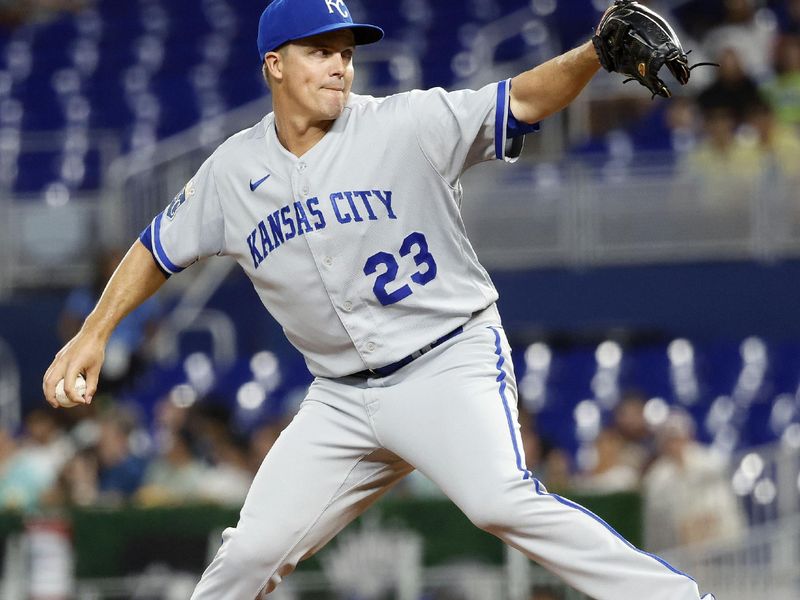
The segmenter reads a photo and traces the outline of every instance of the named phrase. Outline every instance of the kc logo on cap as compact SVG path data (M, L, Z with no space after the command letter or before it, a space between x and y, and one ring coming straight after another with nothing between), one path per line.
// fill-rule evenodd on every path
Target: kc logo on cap
M273 0L262 13L259 23L258 38L259 59L263 62L265 54L272 51L289 42L333 31L345 29L352 31L356 45L370 44L379 41L384 35L382 28L367 24L354 23L344 0Z
M343 0L324 0L329 10L330 14L333 14L334 9L338 11L340 15L344 18L348 18L350 15L348 10Z

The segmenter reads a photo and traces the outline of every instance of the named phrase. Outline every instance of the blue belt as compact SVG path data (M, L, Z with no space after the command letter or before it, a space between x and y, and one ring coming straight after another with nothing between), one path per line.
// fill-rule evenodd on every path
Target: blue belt
M366 378L381 377L386 377L396 372L416 359L440 345L446 341L451 339L463 332L463 325L459 327L407 356L393 363L379 368L363 370L352 375L352 377Z

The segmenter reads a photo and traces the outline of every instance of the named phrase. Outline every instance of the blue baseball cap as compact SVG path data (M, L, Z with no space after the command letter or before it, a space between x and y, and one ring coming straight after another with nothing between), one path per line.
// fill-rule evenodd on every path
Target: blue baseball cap
M375 43L384 37L383 29L373 25L354 23L344 0L273 0L262 13L259 23L258 40L258 48L261 62L267 52L273 51L288 42L336 30L349 29L353 32L356 45Z

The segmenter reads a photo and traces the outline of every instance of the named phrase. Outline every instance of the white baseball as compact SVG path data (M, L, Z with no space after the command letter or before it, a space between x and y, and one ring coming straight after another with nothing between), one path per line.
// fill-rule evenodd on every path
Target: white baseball
M56 390L56 400L61 407L68 408L76 406L80 404L72 401L66 394L64 388L64 379L62 379L57 383ZM85 396L86 388L86 382L83 376L79 374L76 379L75 386L75 391L82 396Z

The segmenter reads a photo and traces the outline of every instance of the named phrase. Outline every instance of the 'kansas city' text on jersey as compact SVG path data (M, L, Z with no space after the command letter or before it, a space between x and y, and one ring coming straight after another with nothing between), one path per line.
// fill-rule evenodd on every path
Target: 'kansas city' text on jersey
M469 166L494 158L513 161L521 151L522 137L506 146L509 80L474 91L415 91L385 98L352 95L344 111L320 142L300 158L288 152L278 140L273 114L227 140L210 157L165 211L157 216L141 238L165 273L177 273L200 258L216 254L233 256L250 277L265 307L281 324L289 340L302 352L313 375L335 378L393 363L454 329L497 300L497 292L468 241L460 214L461 192L459 177Z

